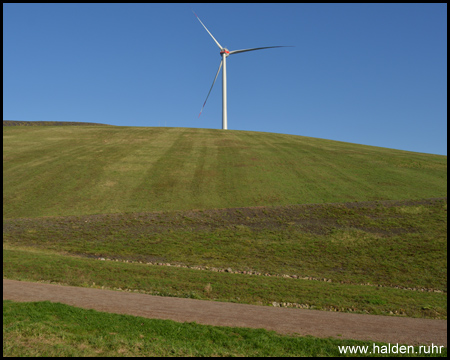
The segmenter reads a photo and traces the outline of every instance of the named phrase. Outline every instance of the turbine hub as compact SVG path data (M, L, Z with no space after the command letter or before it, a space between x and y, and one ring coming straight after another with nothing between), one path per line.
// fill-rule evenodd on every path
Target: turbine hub
M229 51L228 49L224 48L220 51L220 55L222 56L225 52L226 56L228 56L230 52Z

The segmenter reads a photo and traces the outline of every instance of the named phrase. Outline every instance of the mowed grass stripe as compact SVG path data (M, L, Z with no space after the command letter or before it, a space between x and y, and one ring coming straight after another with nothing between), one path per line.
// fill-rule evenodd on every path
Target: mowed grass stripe
M167 138L162 147L158 142L160 135L168 135L167 132L154 131L149 138L142 136L140 129L132 129L122 134L112 131L99 131L95 128L89 128L80 134L81 140L75 142L60 140L54 141L50 133L47 138L43 138L46 149L36 154L31 151L27 165L29 172L23 172L23 179L16 179L22 190L19 196L27 196L26 200L16 199L10 203L26 206L33 213L41 208L34 200L46 198L46 204L50 211L57 213L67 208L76 213L82 213L95 204L98 212L117 212L122 211L124 202L128 200L130 190L137 187L135 182L144 174L143 170L151 166L153 160L162 155L166 150ZM35 166L33 162L34 158L39 162L44 153L50 158L47 166ZM156 146L143 146L147 150L145 154L140 153L143 143L156 142ZM169 142L174 139L169 135Z
M153 210L168 209L172 209L174 204L188 204L192 203L193 207L202 207L204 202L208 201L212 204L216 200L214 196L210 199L209 195L214 195L214 190L210 189L206 192L204 187L210 187L212 182L206 182L202 175L206 163L215 163L214 148L210 146L210 141L202 137L197 137L195 133L187 130L176 129L172 134L170 148L159 157L147 170L140 183L135 189L132 195L130 203L135 209L139 210L143 208L149 207ZM202 170L198 171L199 165ZM215 185L214 181L211 185Z
M283 163L271 164L274 168L281 167L278 173L286 177L292 177L290 183L301 186L292 186L291 190L300 189L300 198L297 203L302 203L310 196L315 196L321 198L328 198L327 202L340 202L343 195L349 201L358 200L365 196L369 200L396 198L400 189L407 184L407 176L402 168L398 168L404 153L412 157L410 161L414 165L416 154L379 148L365 147L358 145L322 140L324 146L318 146L306 140L295 139L296 141L286 142L267 142L267 147L271 148L273 153L282 154ZM424 168L433 165L425 162L420 153ZM437 166L443 169L446 167L445 162ZM413 199L415 195L410 190L408 193ZM422 184L416 183L418 179L414 179L418 189ZM436 179L432 179L432 183L436 183ZM293 198L296 193L292 193ZM437 182L442 180L438 178Z
M391 199L414 199L446 196L446 157L387 149L298 136L240 131L225 131L206 129L109 127L104 126L50 127L30 127L4 127L4 217L9 218L165 210L184 210L196 208L214 208L356 201ZM204 163L202 173L197 167Z
M58 140L49 142L45 149L40 149L24 154L26 167L22 165L21 169L14 172L13 181L19 186L20 192L6 192L6 200L13 207L18 205L26 208L34 216L39 214L39 199L45 199L45 205L52 212L58 212L62 208L71 208L76 212L82 210L77 208L80 204L89 203L96 197L94 191L97 179L101 177L105 157L97 156L98 150L97 146L90 146L88 150L79 146L75 141L67 141ZM20 159L13 159L5 163L5 170L8 174L8 164L20 163ZM114 159L118 149L111 149L114 150L106 155L108 159ZM9 177L5 174L6 183L5 187L7 190ZM41 158L46 158L46 162L42 162ZM94 161L97 166L91 166Z
M183 159L179 154L182 141L183 133L179 131L173 130L165 134L164 139L156 144L150 143L150 147L145 155L150 159L148 161L150 166L147 166L144 171L135 173L139 180L137 186L133 187L133 190L129 198L127 208L132 211L138 211L143 208L149 208L153 210L164 208L164 204L171 204L172 191L182 171ZM158 152L153 152L157 146Z
M122 212L127 208L127 212L137 210L144 206L145 207L147 203L145 193L147 189L144 185L147 181L148 174L152 174L153 170L157 165L160 158L165 156L177 138L172 131L165 131L157 129L149 135L143 128L131 128L126 132L128 137L123 137L116 133L109 146L112 148L120 147L121 152L124 156L116 161L109 162L102 177L100 185L97 189L96 201L103 206L98 213Z
M227 208L232 207L235 202L241 206L244 204L252 204L253 195L255 188L259 188L258 179L258 173L249 162L249 156L252 152L251 147L248 146L246 142L242 140L239 132L230 135L226 134L214 142L218 150L218 160L216 166L219 176L217 180L218 185L217 189L221 203Z
M218 169L216 168L218 163L218 147L212 146L210 137L202 136L197 135L194 141L200 147L193 180L190 186L192 197L192 207L197 209L206 207L211 208L220 202L217 187L219 183L215 180L219 173Z

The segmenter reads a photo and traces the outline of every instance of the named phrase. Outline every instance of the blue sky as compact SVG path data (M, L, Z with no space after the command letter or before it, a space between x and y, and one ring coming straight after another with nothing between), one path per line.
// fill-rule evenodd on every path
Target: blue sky
M426 153L447 155L447 4L194 4L3 4L3 116L5 120L93 122L125 126L159 126L221 129L222 123L222 76L218 79L199 120L198 115L220 63L219 49L192 13L192 8L219 43L230 50L277 45L292 45L296 47L264 50L232 55L227 60L228 104L228 129L291 134Z

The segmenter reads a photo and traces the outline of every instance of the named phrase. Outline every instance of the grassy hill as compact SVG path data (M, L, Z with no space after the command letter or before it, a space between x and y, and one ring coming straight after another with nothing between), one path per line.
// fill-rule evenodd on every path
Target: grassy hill
M70 126L14 123L3 127L3 277L10 279L112 289L157 295L344 312L443 319L447 317L447 157L289 135L256 132L177 128L147 128L86 125ZM6 354L43 354L39 341L35 341L30 324L7 338ZM63 340L53 354L75 353L69 340ZM323 340L308 337L307 351L323 347ZM39 324L39 336L55 337ZM19 316L30 319L31 310L19 309ZM167 335L172 325L166 321L161 327ZM215 344L212 354L223 353ZM71 326L72 319L60 326ZM99 339L109 336L100 331ZM243 355L253 354L248 348ZM91 353L83 349L81 356Z
M3 128L3 218L56 216L220 208L382 200L421 199L447 196L447 157L353 144L299 136L243 131L226 131L206 129L116 127L104 126L12 126Z

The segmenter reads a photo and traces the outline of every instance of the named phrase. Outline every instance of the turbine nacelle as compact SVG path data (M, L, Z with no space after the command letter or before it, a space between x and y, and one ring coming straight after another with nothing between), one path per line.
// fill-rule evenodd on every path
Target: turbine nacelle
M221 49L220 53L221 57L223 54L227 54L225 55L228 56L230 55L230 51L228 49L224 48L222 49Z

